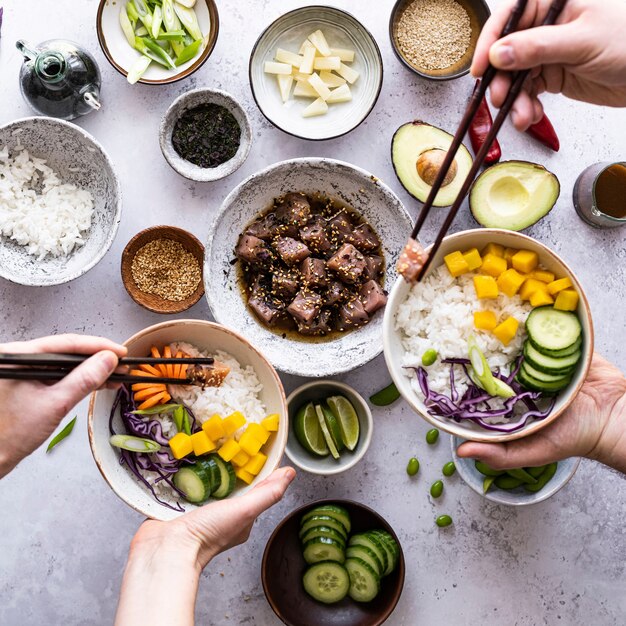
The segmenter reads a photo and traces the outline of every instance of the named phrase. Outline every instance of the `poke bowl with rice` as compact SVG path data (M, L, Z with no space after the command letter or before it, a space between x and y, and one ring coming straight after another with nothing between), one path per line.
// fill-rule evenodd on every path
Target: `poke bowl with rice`
M92 395L89 412L89 437L94 458L103 476L118 496L141 513L156 519L170 519L210 500L236 496L267 476L279 465L285 448L288 429L286 403L283 387L273 367L245 339L217 324L195 320L181 320L156 325L138 333L126 342L131 357L146 357L146 362L133 366L130 373L146 381L122 386L117 390L101 390ZM150 362L154 358L178 359L174 364L161 364ZM180 380L181 384L160 383L160 378Z
M593 352L593 327L588 303L581 286L573 273L561 259L543 244L516 232L493 229L463 231L446 237L427 274L420 283L410 285L399 279L393 287L385 314L384 327L385 358L393 379L401 394L418 413L434 425L456 436L478 441L504 441L527 436L558 418L574 399L587 375Z

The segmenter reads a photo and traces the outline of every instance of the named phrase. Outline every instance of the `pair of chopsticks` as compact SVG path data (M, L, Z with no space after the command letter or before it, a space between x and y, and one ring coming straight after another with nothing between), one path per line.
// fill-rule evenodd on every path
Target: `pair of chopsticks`
M9 368L0 368L0 379L53 381L62 379L73 369L88 359L92 355L62 354L0 354L0 365L18 366ZM185 364L189 366L210 366L214 364L214 358L178 358L124 357L119 360L119 366L127 366L147 364L152 365L170 365ZM179 378L144 376L113 373L106 382L122 383L187 384L194 384L191 380Z
M422 279L456 216L462 203L470 188L478 171L530 73L530 69L513 74L510 90L481 148L475 158L466 179L437 236L426 261L417 278L418 282ZM482 78L479 89L474 92L429 194L412 231L411 238L416 240L419 232L425 221L465 135L469 128L484 96L497 71L493 66L489 65ZM527 0L518 0L500 36L502 38L516 30L527 4ZM554 25L568 0L554 0L551 5L542 25Z

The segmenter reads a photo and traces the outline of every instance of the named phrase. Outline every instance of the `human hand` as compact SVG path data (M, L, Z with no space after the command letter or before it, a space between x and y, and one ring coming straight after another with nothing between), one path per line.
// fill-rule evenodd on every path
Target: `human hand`
M474 56L471 71L475 77L481 77L490 63L500 70L512 71L530 69L531 75L523 91L518 97L512 109L512 121L518 130L523 131L543 117L543 108L537 96L543 92L562 93L570 98L596 104L612 106L626 106L626 48L623 43L623 34L626 30L626 5L620 0L569 0L554 26L539 26L545 18L552 0L530 0L519 24L519 31L497 40L515 4L515 0L508 0L496 9L481 32ZM510 84L510 75L499 72L492 82L490 91L492 103L499 108L504 103Z
M578 396L568 410L551 424L535 434L525 438L500 444L491 444L467 442L458 447L457 454L461 457L478 459L495 469L506 469L537 466L575 456L590 457L626 473L626 378L618 369L598 354L594 354L589 374Z
M22 459L30 454L48 438L71 408L91 392L101 387L117 366L119 357L126 355L126 348L104 338L68 334L41 338L29 341L0 344L0 353L71 353L93 355L57 383L49 385L36 381L0 380L0 474L0 478L13 469Z

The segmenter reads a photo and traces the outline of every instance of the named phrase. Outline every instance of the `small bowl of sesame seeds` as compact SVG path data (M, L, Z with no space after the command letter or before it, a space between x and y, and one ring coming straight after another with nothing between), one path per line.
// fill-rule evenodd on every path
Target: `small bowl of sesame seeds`
M204 247L194 235L182 229L171 226L154 226L141 231L130 240L122 253L121 270L123 283L128 293L136 303L153 312L164 314L171 314L183 312L198 302L204 293L202 270L204 259Z
M449 80L466 75L469 71L478 38L483 27L490 15L490 10L485 0L397 0L390 17L389 32L393 50L400 61L408 68L419 76L433 80Z

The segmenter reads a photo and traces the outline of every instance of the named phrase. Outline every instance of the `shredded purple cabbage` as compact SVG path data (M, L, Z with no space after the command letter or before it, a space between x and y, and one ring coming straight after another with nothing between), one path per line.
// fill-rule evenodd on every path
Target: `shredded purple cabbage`
M540 409L535 402L543 397L541 393L525 390L515 379L522 362L522 357L511 367L511 372L505 375L497 369L492 372L494 376L505 382L515 391L516 395L503 401L502 406L495 408L489 404L493 397L472 382L468 372L469 359L459 358L451 358L441 361L450 365L450 397L436 392L428 386L428 373L423 367L411 368L415 370L420 388L430 415L452 419L458 422L469 420L488 430L507 433L514 432L525 426L532 419L540 420L545 418L552 412L556 399L552 396L546 409ZM468 386L462 396L456 386L454 370L455 366L461 366L468 380ZM516 418L515 420L505 424L492 424L485 420L493 417ZM515 416L515 409L520 401L525 405L526 411L519 416Z

